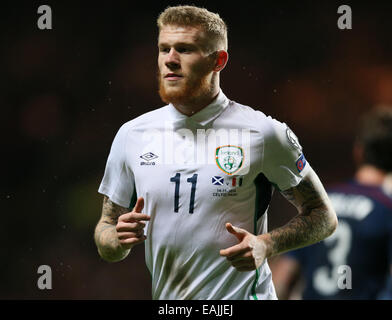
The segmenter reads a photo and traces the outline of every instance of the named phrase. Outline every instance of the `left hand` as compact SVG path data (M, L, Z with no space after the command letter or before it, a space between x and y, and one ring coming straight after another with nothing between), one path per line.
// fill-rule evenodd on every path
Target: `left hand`
M226 257L233 267L234 267L239 271L251 271L259 268L264 261L266 257L266 250L267 246L265 242L260 238L239 227L235 227L230 223L226 223L226 229L232 234L236 236L239 241L238 244L228 248L220 250L220 255Z

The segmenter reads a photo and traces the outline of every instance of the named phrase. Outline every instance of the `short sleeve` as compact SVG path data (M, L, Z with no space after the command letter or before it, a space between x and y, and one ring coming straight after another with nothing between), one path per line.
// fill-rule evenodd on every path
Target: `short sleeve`
M263 167L263 172L270 182L276 185L282 191L286 190L297 185L306 174L310 167L306 160L297 137L287 125L269 117L269 127L266 131L264 138Z
M124 124L117 133L112 144L109 156L107 161L103 178L99 187L98 192L109 197L110 200L119 205L126 208L130 206L132 196L135 190L134 181L134 176L132 171L128 164L126 155L127 149L126 147L127 143L128 127Z

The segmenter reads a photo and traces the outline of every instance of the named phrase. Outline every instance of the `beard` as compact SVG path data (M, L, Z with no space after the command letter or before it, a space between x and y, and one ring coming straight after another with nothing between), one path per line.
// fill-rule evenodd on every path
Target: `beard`
M165 85L165 81L162 77L160 72L158 69L158 74L159 94L163 102L167 103L171 103L174 105L184 105L191 104L199 98L204 96L211 92L211 84L208 78L209 74L207 73L203 74L199 77L190 81L187 77L182 79L179 84L172 86Z

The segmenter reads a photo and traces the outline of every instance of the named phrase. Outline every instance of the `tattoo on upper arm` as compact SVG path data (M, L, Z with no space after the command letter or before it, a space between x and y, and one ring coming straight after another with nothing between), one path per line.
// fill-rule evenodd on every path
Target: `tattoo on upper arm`
M307 215L314 210L320 208L325 208L325 194L324 196L321 191L322 189L321 182L318 187L319 181L305 177L297 186L281 192L284 197L295 206L297 207L301 214Z

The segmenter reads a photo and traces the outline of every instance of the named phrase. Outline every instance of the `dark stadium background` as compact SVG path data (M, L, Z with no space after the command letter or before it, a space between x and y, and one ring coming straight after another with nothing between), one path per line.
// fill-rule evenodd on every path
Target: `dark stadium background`
M93 231L100 215L102 198L97 192L113 137L123 123L143 113L161 106L156 83L156 17L167 5L179 2L150 1L127 1L24 1L2 2L0 15L1 54L0 101L2 114L1 135L2 168L0 241L0 299L151 299L150 276L144 264L144 246L138 246L130 256L120 263L110 264L99 259L93 240ZM234 3L218 1L180 1L206 7L222 16L229 26L229 62L222 74L222 88L229 98L258 109L288 124L300 138L306 157L326 185L350 178L354 171L351 149L357 118L375 105L392 105L392 41L391 2L373 1L362 2L354 1L238 1ZM269 217L269 227L273 228L287 222L296 211L277 193L272 202ZM53 30L38 30L37 25L37 8L44 3L53 9ZM338 5L350 4L353 12L353 30L337 29ZM39 290L37 286L37 268L45 264L53 269L53 290Z

